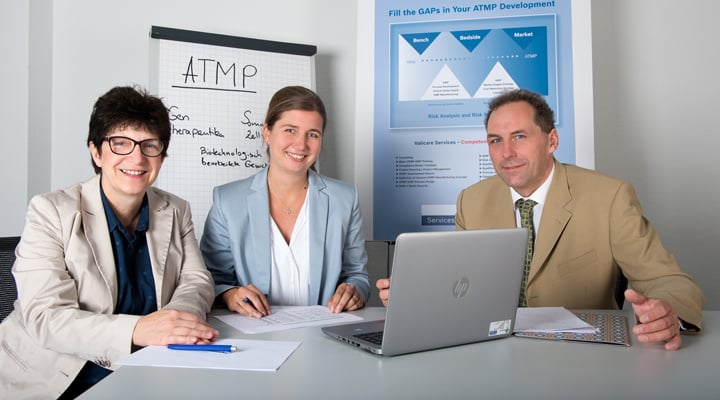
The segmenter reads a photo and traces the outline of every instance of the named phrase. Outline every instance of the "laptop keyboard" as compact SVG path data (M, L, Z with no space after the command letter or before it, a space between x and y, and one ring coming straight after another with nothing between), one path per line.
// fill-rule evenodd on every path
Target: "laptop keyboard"
M378 331L376 332L368 332L354 335L356 338L370 342L378 346L382 344L383 336L383 331Z

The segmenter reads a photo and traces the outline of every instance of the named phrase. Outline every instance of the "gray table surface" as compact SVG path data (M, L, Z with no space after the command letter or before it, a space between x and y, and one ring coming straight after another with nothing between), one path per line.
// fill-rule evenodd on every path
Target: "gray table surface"
M245 335L215 318L209 319L221 332L221 337L261 340L298 340L302 344L276 372L264 372L123 366L84 394L81 399L227 399L234 398L291 399L378 399L448 399L471 398L506 399L528 398L541 399L720 399L720 311L704 311L704 334L683 336L683 348L670 353L657 344L649 345L633 342L631 347L606 344L554 341L515 337L393 357L376 356L335 340L322 333L318 326L256 335ZM369 308L356 313L368 319L384 318L384 308ZM632 326L631 312L627 311Z

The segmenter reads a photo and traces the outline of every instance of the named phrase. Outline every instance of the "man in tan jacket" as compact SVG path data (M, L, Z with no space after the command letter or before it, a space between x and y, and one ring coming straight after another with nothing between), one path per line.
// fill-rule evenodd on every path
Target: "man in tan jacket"
M691 277L681 269L673 255L664 248L656 231L643 215L639 202L632 186L625 182L590 170L557 162L553 155L559 144L558 133L554 126L553 112L540 95L524 90L516 90L499 95L491 102L485 121L489 151L497 175L466 188L458 196L455 221L457 230L501 228L521 226L521 217L515 205L518 199L533 199L534 249L524 292L528 306L560 306L577 309L605 309L618 308L613 295L620 273L627 278L632 289L625 290L625 299L632 304L638 323L633 329L639 342L665 342L666 350L675 350L681 347L680 331L700 332L704 299L701 291ZM386 304L389 292L389 280L379 280L376 285L380 290L380 297Z

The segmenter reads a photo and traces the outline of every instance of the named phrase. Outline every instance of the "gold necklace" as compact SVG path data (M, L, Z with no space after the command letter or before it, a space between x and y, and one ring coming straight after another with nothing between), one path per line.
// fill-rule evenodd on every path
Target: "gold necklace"
M271 188L269 183L268 182L268 187L269 191L273 198L277 199L285 208L285 212L288 216L293 214L292 208L285 203L280 196L277 196ZM308 184L306 183L303 188L304 192L308 188Z

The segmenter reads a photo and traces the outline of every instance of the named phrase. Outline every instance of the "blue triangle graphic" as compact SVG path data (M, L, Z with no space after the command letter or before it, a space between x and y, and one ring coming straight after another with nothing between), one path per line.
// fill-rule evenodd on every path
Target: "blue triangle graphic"
M471 53L477 46L487 35L491 30L487 29L488 30L475 30L453 31L451 32L454 37Z
M524 28L511 28L503 29L504 32L523 49L526 49L531 42L537 38L545 38L545 27L526 27Z
M426 33L403 34L401 35L406 41L409 44L419 53L417 54L422 54L434 41L441 32L430 32Z

